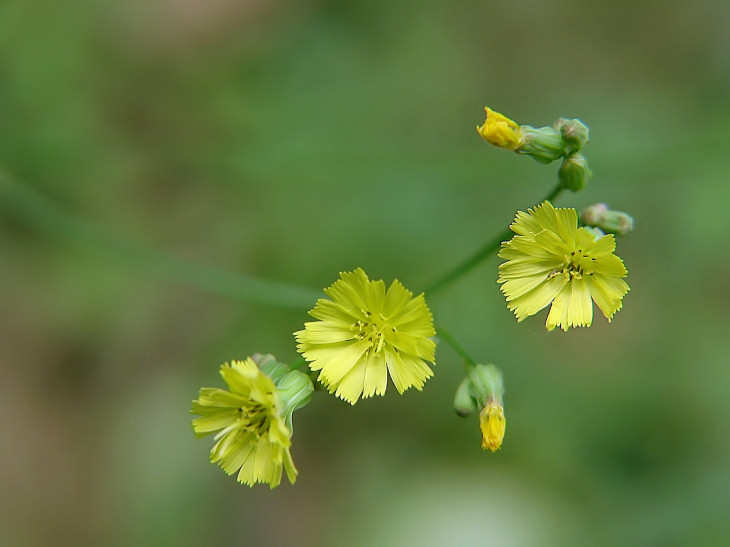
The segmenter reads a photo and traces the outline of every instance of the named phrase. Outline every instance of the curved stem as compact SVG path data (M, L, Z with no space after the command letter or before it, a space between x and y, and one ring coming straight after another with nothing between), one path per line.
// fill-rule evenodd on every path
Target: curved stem
M243 275L231 273L181 259L172 255L141 246L108 232L96 224L76 217L32 188L18 183L0 172L0 212L16 221L45 235L77 249L108 260L118 265L138 270L163 280L183 282L209 293L257 303L292 308L309 308L321 296L320 292L297 286L254 278Z
M435 281L428 285L424 292L430 296L441 291L444 288L476 266L486 258L498 250L502 242L510 238L512 234L511 230L507 228L479 249L472 255ZM559 183L549 194L540 201L550 201L554 199L561 193L563 189Z
M436 325L437 335L454 349L457 354L463 359L466 372L467 372L477 364L466 351L442 325Z

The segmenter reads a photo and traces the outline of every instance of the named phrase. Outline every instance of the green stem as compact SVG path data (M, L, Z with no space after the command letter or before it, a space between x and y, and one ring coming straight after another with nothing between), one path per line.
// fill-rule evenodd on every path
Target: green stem
M436 325L437 336L451 346L459 356L463 359L466 372L468 373L470 369L474 367L477 363L455 339L442 325Z
M439 292L460 277L476 266L485 259L498 250L502 242L510 239L512 234L511 230L507 228L479 249L471 256L459 264L451 270L429 285L424 291L427 295L431 296ZM554 199L561 193L563 189L559 183L542 201L550 201Z
M173 255L142 247L106 231L94 223L75 217L31 187L17 183L0 172L0 213L40 233L77 249L108 260L118 265L132 268L166 281L183 282L209 293L257 303L290 308L309 308L321 295L319 291L227 272L210 267L183 260Z

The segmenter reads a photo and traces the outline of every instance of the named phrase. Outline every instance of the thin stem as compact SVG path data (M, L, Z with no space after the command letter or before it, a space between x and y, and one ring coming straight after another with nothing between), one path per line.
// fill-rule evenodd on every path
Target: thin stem
M459 264L434 282L427 286L424 292L430 296L441 291L447 286L476 266L486 258L498 250L502 242L510 238L512 234L511 230L507 228L479 249L471 256ZM542 201L550 201L554 199L562 192L563 188L558 184Z
M445 328L441 325L436 325L437 335L444 341L452 347L459 356L463 359L466 372L467 372L477 364L475 360L471 358L469 354L466 351Z
M99 225L75 217L31 187L17 183L0 172L0 212L24 225L74 248L111 261L117 265L130 267L163 280L183 282L209 293L257 303L290 308L309 308L321 296L319 292L307 288L254 278L229 272L183 260L173 255L142 247L116 235L106 232Z

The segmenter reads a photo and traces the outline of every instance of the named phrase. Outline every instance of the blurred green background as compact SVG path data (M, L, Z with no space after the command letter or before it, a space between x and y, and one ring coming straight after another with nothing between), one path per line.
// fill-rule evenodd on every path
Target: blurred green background
M730 296L730 186L727 131L730 115L730 3L722 1L377 1L207 0L7 1L0 3L0 167L6 174L0 185L0 421L0 544L5 545L420 545L573 545L722 546L730 543L730 367L728 303ZM474 131L487 105L531 126L548 125L558 116L579 117L591 126L592 140L586 151L595 176L583 193L561 196L556 204L580 208L601 200L636 217L636 232L619 241L618 253L628 265L631 290L611 325L599 316L592 328L546 334L545 313L517 325L496 285L496 257L429 301L432 310L478 361L497 363L505 373L508 428L501 452L482 452L477 418L461 419L451 409L452 395L461 378L460 360L447 345L438 348L436 373L422 391L361 401L355 407L321 394L296 416L293 455L300 473L296 486L246 488L206 461L211 441L193 439L188 411L200 385L220 386L218 364L262 351L291 362L296 356L292 334L307 318L308 303L343 270L361 266L374 278L397 279L416 292L504 228L516 211L536 204L553 186L557 169L489 147ZM292 306L266 305L265 288L246 294L237 274L311 289L283 294Z

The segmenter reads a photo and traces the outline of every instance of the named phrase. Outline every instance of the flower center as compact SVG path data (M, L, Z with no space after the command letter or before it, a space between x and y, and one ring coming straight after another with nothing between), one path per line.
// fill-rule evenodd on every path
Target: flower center
M549 275L549 279L558 275L563 275L569 281L573 279L580 279L584 276L593 276L593 264L598 260L594 257L591 257L588 252L581 249L578 249L565 256L564 263L562 269L557 269Z
M362 310L366 318L365 320L359 320L351 327L354 332L354 337L359 340L365 341L368 345L368 352L374 352L376 353L381 351L385 342L384 335L384 331L389 328L395 331L395 327L390 327L387 323L387 319L381 312L374 316L370 311Z
M241 429L250 431L260 438L264 435L268 428L268 412L265 406L254 402L253 404L239 408L240 420L240 425Z

